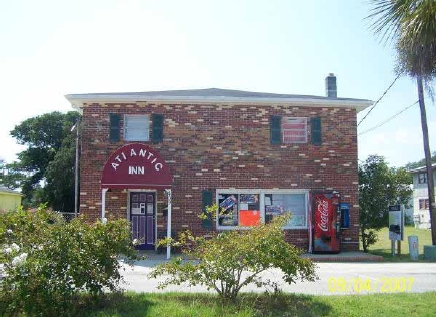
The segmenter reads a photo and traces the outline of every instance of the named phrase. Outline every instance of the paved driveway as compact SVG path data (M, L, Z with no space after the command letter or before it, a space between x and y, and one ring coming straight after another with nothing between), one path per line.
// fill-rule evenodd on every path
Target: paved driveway
M331 263L317 263L319 280L315 282L297 282L297 284L289 285L281 283L281 273L277 269L264 273L264 277L272 279L280 283L282 291L295 293L333 295L378 293L409 292L415 292L436 291L436 263ZM137 262L133 269L127 266L123 276L127 283L123 285L125 289L138 292L163 292L157 289L159 280L150 279L146 276L159 261L148 260ZM162 291L197 292L207 292L205 287L171 286ZM254 285L242 289L246 291L262 292L262 289L257 289Z

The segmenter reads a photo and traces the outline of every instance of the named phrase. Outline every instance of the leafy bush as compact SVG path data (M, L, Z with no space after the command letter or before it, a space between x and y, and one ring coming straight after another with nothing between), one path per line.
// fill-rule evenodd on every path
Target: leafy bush
M194 259L199 261L183 261L180 257L174 260L159 265L150 273L149 277L155 278L162 275L168 278L159 284L159 288L163 288L171 284L179 285L185 283L192 286L203 285L216 291L223 300L234 300L237 296L242 287L253 283L258 287L273 287L275 291L279 287L275 282L262 278L261 273L272 268L280 268L284 275L283 280L289 284L294 283L297 279L314 281L316 277L315 266L311 260L300 257L302 251L284 241L284 234L282 227L287 221L287 217L277 217L271 223L254 227L250 230L238 231L228 231L220 234L210 239L195 237L189 232L181 233L178 241L162 240L162 245L170 242L174 245L179 245L183 247L182 252Z
M92 295L97 295L106 290L113 291L118 290L121 277L119 271L121 266L117 258L119 254L124 254L128 261L135 258L136 253L133 247L128 224L125 220L108 221L105 225L100 222L91 224L78 217L67 224L59 214L41 208L35 212L18 211L0 214L0 240L2 247L1 255L5 273L2 283L2 299L4 310L3 314L10 315L23 311L30 315L50 316L69 315L73 314L74 301L79 292L87 291Z

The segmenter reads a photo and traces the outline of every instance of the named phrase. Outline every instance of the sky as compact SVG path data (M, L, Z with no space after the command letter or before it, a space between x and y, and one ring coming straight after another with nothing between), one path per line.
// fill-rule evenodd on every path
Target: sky
M325 95L325 77L330 73L337 75L338 97L344 97L377 100L396 77L394 70L396 56L392 44L380 42L370 29L370 21L364 18L369 14L370 5L368 0L247 1L237 0L194 1L110 0L38 1L0 0L0 92L2 99L0 117L0 156L8 162L15 160L18 152L24 149L8 133L25 119L56 110L66 112L73 109L63 95L71 93L114 92L208 88L212 87L277 93ZM364 132L389 118L417 100L416 82L412 79L402 76L358 128L359 160L365 160L369 154L383 155L392 166L400 166L424 157L419 107L415 105L386 124L369 132ZM431 150L436 151L436 106L428 97L426 101ZM358 114L358 122L369 111L365 110Z

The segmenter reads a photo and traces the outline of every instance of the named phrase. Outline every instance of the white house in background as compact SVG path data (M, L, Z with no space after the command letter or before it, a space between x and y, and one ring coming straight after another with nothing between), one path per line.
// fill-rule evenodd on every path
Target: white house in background
M405 224L408 225L412 225L414 222L414 202L413 191L410 196L409 197L407 205L410 207L408 208L404 208L405 218ZM413 185L410 185L410 188L413 190Z
M412 169L409 171L413 176L413 197L414 215L414 219L415 227L425 229L430 229L431 227L430 217L429 210L429 204L427 184L427 180L426 167L424 166L418 168ZM433 174L433 179L436 184L436 164L432 164Z

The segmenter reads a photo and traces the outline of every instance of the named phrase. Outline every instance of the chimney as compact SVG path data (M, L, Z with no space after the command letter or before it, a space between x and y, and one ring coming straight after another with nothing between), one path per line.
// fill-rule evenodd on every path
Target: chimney
M336 76L332 73L328 73L330 74L326 77L325 82L326 96L330 98L337 98L337 91Z

